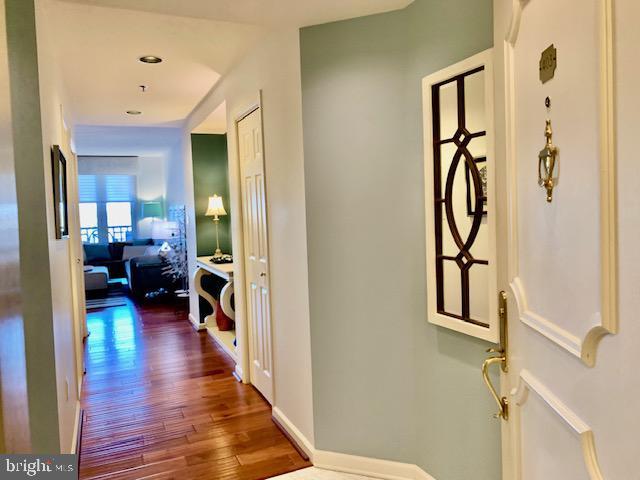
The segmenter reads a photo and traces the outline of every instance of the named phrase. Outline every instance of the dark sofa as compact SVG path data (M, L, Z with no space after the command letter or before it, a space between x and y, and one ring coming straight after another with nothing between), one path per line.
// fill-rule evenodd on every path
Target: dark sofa
M125 267L130 290L133 296L137 298L142 298L149 293L164 289L168 292L172 292L179 288L178 284L169 276L164 274L164 270L167 266L163 258L158 255L147 255L132 258L125 263Z
M153 240L149 239L142 239L129 242L115 242L107 244L84 244L84 265L104 266L108 268L110 278L125 278L126 274L123 257L124 246L149 246L153 245Z
M142 299L146 294L163 289L172 292L179 288L176 282L169 276L165 275L163 271L166 267L164 260L157 253L149 254L149 247L154 250L153 240L139 240L131 242L115 242L107 245L99 244L84 244L85 265L104 266L109 269L109 278L127 278L130 291L133 297Z

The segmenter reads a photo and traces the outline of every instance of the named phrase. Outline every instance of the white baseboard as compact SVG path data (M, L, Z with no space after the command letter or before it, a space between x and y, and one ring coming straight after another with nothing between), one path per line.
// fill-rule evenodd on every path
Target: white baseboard
M196 319L193 315L194 314L189 313L188 317L190 322L196 331L206 330L206 325L205 323L201 323L198 321Z
M272 409L272 415L290 435L301 449L309 456L311 462L314 463L314 456L315 450L312 443L306 437L286 416L278 407L274 406Z
M327 451L315 450L313 460L313 464L318 468L371 477L389 480L435 480L434 478L419 467L417 465L373 458L345 454Z
M77 400L76 404L75 423L73 431L72 441L69 453L73 454L77 453L78 448L80 440L81 433L82 419L83 411L80 406L80 402Z
M314 466L318 468L340 472L354 474L388 480L436 480L417 465L392 461L346 454L315 449L312 443L306 437L286 416L278 407L273 407L272 413L275 418L309 457Z

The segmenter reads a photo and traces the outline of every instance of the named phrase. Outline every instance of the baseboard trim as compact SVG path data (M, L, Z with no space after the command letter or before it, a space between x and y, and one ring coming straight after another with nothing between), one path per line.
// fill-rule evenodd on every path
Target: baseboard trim
M315 449L311 442L305 436L286 416L278 407L273 407L272 416L275 423L283 430L291 442L301 450L306 453L313 465L318 468L340 472L372 477L387 480L436 480L417 465L387 460L365 457Z
M201 323L198 321L196 319L193 315L194 314L189 313L188 317L191 324L196 331L201 331L206 329L206 325L205 323Z
M74 430L73 435L71 447L69 453L74 454L80 454L81 439L84 417L84 410L80 406L79 400L76 405L76 410Z
M290 440L293 443L308 456L310 461L314 464L314 456L315 450L311 442L306 437L286 416L278 407L274 406L272 409L272 417L280 427L286 431Z
M299 454L306 462L310 460L309 456L292 436L288 431L272 413L272 421L278 428L284 436L288 439Z
M419 467L417 465L373 458L345 454L327 451L315 450L313 462L316 467L324 469L388 480L435 480L434 478Z

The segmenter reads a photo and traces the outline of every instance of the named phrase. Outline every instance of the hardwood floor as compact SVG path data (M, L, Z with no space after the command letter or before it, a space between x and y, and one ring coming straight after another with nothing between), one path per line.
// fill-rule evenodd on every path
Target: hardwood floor
M86 345L86 375L84 380L82 405L85 413L81 446L80 479L233 479L250 480L267 478L309 466L271 420L271 407L252 386L239 384L231 374L234 365L206 333L195 332L188 321L186 305L162 306L136 306L128 300L127 305L88 312L89 335Z

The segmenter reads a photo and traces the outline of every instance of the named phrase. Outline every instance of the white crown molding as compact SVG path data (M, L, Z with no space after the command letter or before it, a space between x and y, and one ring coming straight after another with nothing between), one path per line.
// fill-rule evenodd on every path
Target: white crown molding
M298 445L309 457L315 467L323 469L389 480L436 480L419 467L417 465L373 458L365 457L315 449L312 443L289 419L278 407L273 407L272 412L273 416L295 441Z
M584 461L590 480L604 480L597 458L594 433L590 427L574 412L553 394L550 390L528 370L523 369L520 374L517 387L512 390L511 395L518 410L528 401L530 391L535 394L555 413L556 417L568 425L580 442ZM518 437L516 455L517 471L521 476L521 448L520 441ZM520 422L521 412L517 411L517 421ZM522 429L518 422L518 432Z
M599 343L604 336L617 333L618 327L617 299L617 209L615 188L616 174L614 122L613 34L612 0L601 0L599 15L600 63L600 184L601 306L599 323L590 327L582 338L562 328L552 320L538 314L529 308L523 283L518 274L517 193L515 187L517 179L515 132L515 95L513 50L519 33L524 7L533 0L513 0L511 21L505 40L506 129L508 162L507 166L509 185L509 215L510 219L509 236L509 271L510 285L518 306L520 321L583 361L586 366L594 367Z

